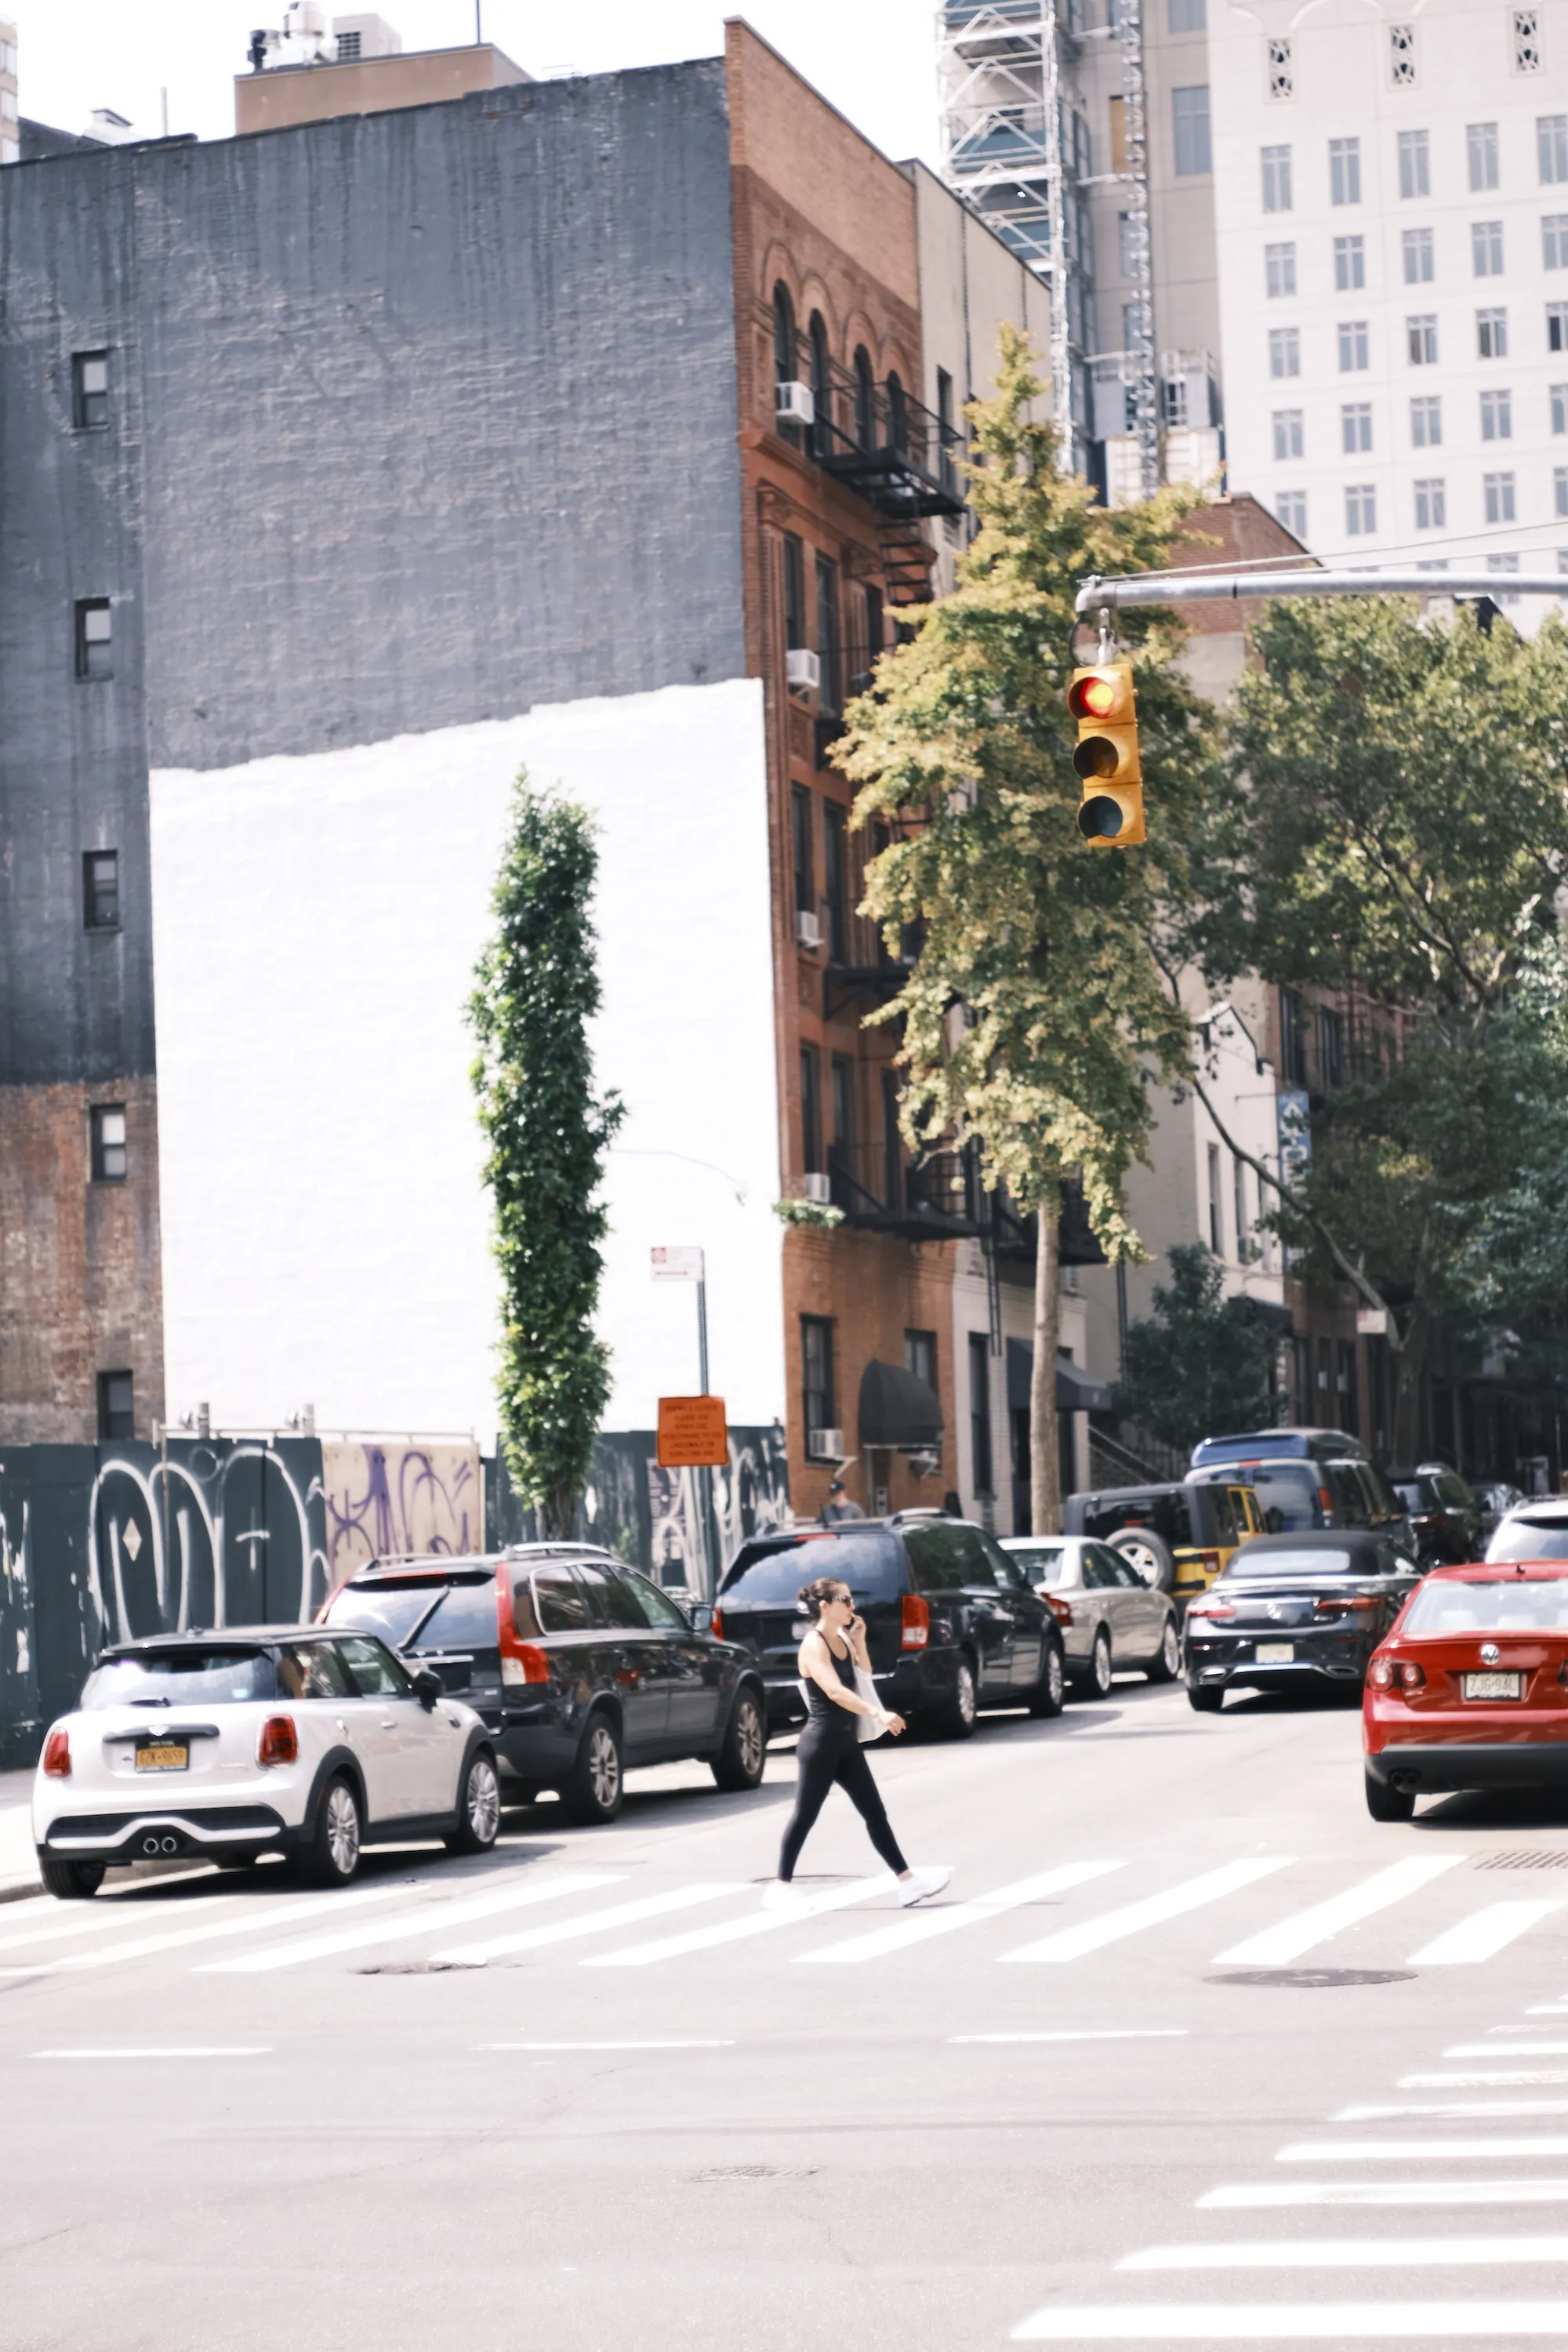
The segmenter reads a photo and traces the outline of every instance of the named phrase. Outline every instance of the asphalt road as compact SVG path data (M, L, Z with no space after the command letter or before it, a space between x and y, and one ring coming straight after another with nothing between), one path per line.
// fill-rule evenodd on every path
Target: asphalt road
M873 1760L910 1858L956 1865L942 1903L908 1915L892 1904L848 1806L833 1798L802 1865L818 1915L783 1925L759 1906L795 1769L785 1750L752 1797L721 1797L696 1769L644 1776L613 1831L575 1832L539 1805L479 1863L421 1848L374 1854L356 1889L322 1898L273 1874L132 1881L91 1905L0 1906L0 2346L4 2352L414 2352L414 2347L548 2346L552 2352L773 2352L876 2343L924 2352L1032 2342L1498 2344L1568 2332L1568 1812L1526 1802L1448 1800L1405 1828L1376 1828L1364 1814L1354 1713L1256 1701L1198 1718L1175 1691L1130 1682L1052 1725L989 1717L971 1744L879 1748Z

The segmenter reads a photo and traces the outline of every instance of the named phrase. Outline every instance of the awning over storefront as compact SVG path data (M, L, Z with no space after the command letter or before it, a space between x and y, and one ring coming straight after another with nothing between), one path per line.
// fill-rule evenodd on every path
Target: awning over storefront
M1065 1358L1058 1358L1056 1384L1056 1402L1058 1412L1110 1412L1113 1402L1112 1389ZM1033 1362L1032 1343L1010 1338L1006 1343L1007 1397L1009 1412L1029 1409Z
M943 1422L939 1401L928 1383L903 1367L877 1358L867 1363L861 1381L858 1402L858 1437L861 1449L879 1448L924 1452L942 1447Z

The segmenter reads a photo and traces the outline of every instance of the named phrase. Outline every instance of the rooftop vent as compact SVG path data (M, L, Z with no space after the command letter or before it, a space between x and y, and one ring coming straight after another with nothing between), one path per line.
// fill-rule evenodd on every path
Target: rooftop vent
M366 13L334 16L331 22L337 62L347 63L401 54L402 37L379 15Z

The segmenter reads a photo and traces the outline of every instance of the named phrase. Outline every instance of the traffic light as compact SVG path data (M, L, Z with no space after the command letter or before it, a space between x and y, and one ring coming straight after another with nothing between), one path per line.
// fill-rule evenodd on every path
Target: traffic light
M1075 671L1068 686L1068 711L1079 726L1073 763L1084 785L1079 824L1089 846L1123 846L1143 843L1145 835L1134 691L1131 661L1114 660Z

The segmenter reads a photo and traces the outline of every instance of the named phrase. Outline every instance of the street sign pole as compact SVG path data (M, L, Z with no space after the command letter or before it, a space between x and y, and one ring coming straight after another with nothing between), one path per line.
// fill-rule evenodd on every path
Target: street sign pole
M706 1293L705 1252L700 1246L657 1246L651 1253L651 1271L654 1281L689 1281L696 1288L700 1381L699 1395L708 1398L710 1374ZM713 1599L719 1563L719 1539L712 1484L712 1465L706 1462L697 1465L698 1488L699 1540L701 1555L702 1599Z

